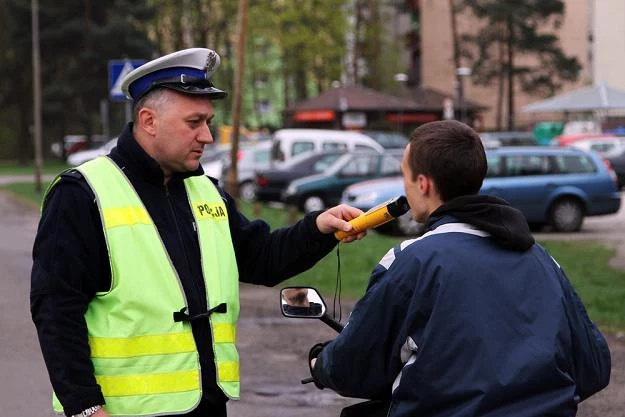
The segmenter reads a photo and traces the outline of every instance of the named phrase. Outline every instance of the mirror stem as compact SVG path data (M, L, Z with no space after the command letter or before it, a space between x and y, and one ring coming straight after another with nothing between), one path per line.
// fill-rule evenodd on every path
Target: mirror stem
M322 317L321 315L320 320L326 324L339 333L343 330L344 326L344 325L334 319L326 313Z

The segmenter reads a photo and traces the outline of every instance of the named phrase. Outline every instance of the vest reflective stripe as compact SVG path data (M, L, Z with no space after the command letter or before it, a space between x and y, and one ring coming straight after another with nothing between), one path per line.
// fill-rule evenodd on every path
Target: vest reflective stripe
M187 306L184 291L158 232L142 202L120 169L108 158L100 157L78 167L96 195L111 265L111 290L96 294L85 315L96 378L105 396L107 412L113 416L184 414L196 407L201 397L201 382L197 350L189 322L173 322L173 312ZM198 228L202 266L209 308L226 302L228 313L214 313L209 319L213 340L218 384L230 398L239 398L239 364L235 344L238 313L238 275L228 222L218 221L228 216L218 190L205 176L186 178L185 184L196 223L205 225ZM63 411L55 396L55 411ZM203 209L195 208L201 194Z
M101 387L103 392L106 392L108 397L119 396L117 397L156 394L164 394L197 390L197 383L199 376L199 369L185 371L171 372L165 374L108 376L99 376L95 379Z
M153 225L152 221L146 210L140 207L126 207L122 208L110 208L103 210L103 218L105 227L110 228L121 226L130 226L136 224L140 224Z
M90 337L89 342L92 358L126 358L145 355L156 355L185 352L193 352L196 348L192 333L185 332L185 333L162 335L152 335L124 338L112 338Z
M220 381L225 382L239 382L239 362L222 362L218 364L218 372L220 376Z
M113 338L89 337L89 343L91 350L91 356L94 358L125 358L144 355L150 355L185 352L192 352L196 350L193 334L186 333L163 335L151 335L123 338ZM216 324L214 333L215 343L235 343L235 326L230 324Z

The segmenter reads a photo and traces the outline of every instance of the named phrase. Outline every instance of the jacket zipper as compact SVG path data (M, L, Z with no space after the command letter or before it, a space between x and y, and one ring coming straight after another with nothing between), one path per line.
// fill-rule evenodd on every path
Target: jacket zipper
M188 272L191 272L191 267L189 259L186 250L184 250L184 240L182 236L175 211L171 201L169 190L166 184L164 186L166 199L173 219L174 220L174 224L180 244L183 249L184 258L187 265ZM200 311L205 311L207 308L206 301L205 303L206 297L201 290L198 285L193 276L189 276L191 282L192 280L192 285L199 297L201 305L200 306Z

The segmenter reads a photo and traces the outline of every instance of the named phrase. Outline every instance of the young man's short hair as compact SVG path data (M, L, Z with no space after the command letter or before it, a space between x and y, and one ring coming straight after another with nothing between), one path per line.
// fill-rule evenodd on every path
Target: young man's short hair
M482 142L478 134L466 124L451 120L427 123L417 128L411 133L408 154L408 162L413 181L420 173L432 178L439 192L441 200L444 202L463 195L478 194L487 171L487 160Z

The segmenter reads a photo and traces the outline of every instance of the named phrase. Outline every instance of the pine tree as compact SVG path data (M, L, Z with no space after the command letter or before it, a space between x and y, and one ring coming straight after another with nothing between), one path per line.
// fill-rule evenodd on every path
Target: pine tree
M560 26L565 13L565 6L562 0L461 0L461 9L467 9L485 23L475 35L463 34L464 55L472 61L474 82L479 85L489 85L496 80L499 82L499 95L503 98L503 88L506 84L508 115L507 130L514 130L514 85L518 82L524 92L535 95L550 96L560 89L564 81L575 81L579 74L581 67L577 59L566 55L561 48L556 33ZM528 56L534 57L534 64L528 63ZM516 59L522 55L524 60Z

